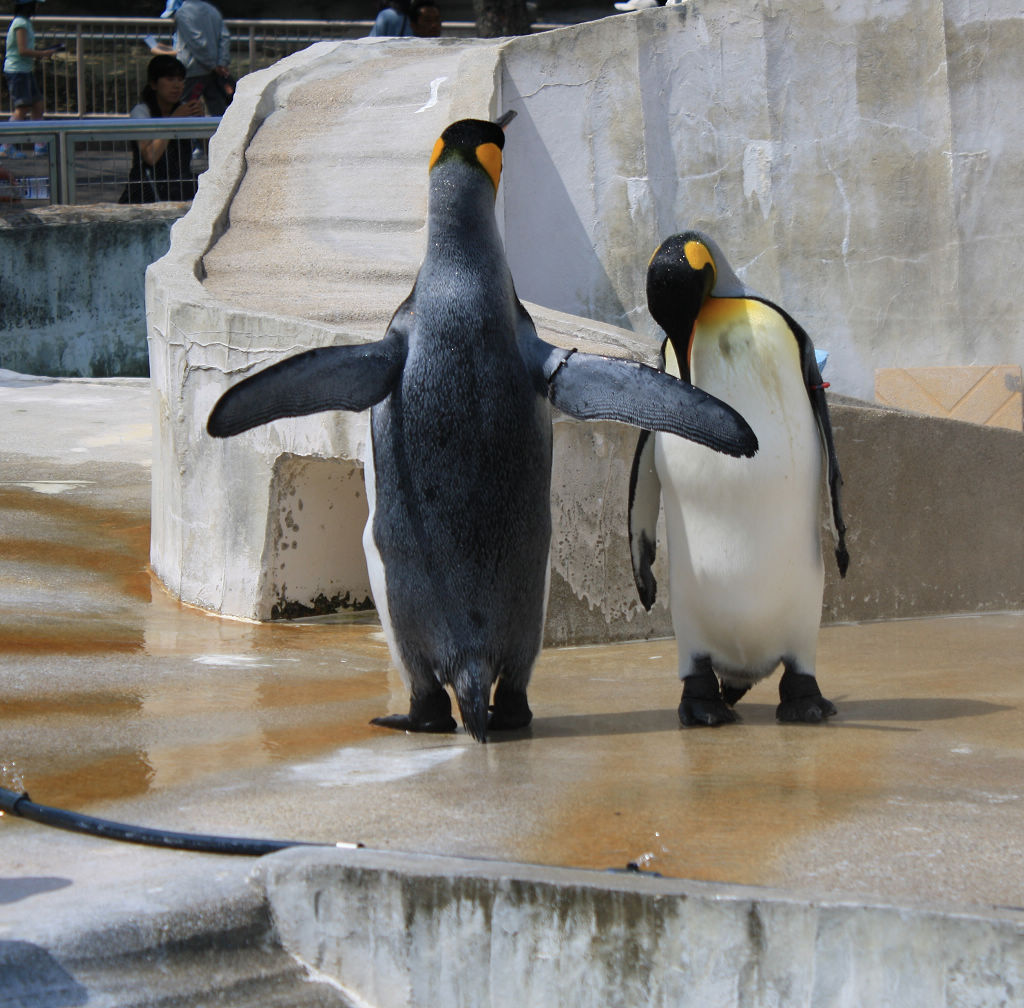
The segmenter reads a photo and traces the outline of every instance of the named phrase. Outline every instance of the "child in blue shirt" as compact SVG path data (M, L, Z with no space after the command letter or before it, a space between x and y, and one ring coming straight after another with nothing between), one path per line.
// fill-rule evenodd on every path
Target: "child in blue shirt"
M14 7L14 17L9 27L6 38L6 53L3 70L11 96L12 107L11 122L43 118L43 94L34 74L35 59L52 57L60 48L35 49L35 35L31 20L36 11L37 0L16 1ZM24 153L16 148L0 145L0 156L25 157Z

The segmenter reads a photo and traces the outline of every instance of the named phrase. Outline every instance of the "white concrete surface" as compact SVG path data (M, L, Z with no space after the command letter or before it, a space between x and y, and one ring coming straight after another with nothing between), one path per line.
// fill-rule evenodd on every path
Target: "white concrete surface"
M865 468L873 445L886 459L870 479L850 474L875 516L865 521L858 546L873 558L875 587L905 605L913 577L891 581L896 555L955 572L927 593L961 593L961 573L1001 564L1017 586L1015 614L828 627L822 634L818 674L840 713L818 729L774 723L775 679L741 701L742 723L718 732L679 729L673 641L544 651L530 691L535 717L530 731L481 747L465 736L411 736L375 729L368 719L407 702L378 625L340 621L260 624L217 618L175 602L148 577L147 383L50 380L0 373L0 422L11 435L0 447L0 786L29 792L35 801L153 828L368 845L348 858L288 855L249 878L249 861L122 845L0 817L0 1004L105 1008L330 1008L407 1003L560 1005L671 1004L741 1008L870 1005L987 1008L1019 1004L1024 926L1024 863L1015 855L1024 831L1024 760L1019 714L1024 704L1021 484L984 484L1013 468L1024 479L1023 434L841 405L837 432ZM915 466L931 480L928 498L896 491L896 477ZM607 873L630 862L664 874L662 879ZM957 461L953 472L941 473L944 450ZM964 541L972 515L978 538Z
M382 1008L432 1008L437 1005L488 1008L606 1008L610 1005L686 1008L836 1008L855 1005L876 1008L995 1008L1018 1003L1024 980L1024 921L1019 910L975 915L881 905L857 905L826 899L807 903L770 890L454 859L357 851L317 852L291 850L266 858L259 869L283 946L320 974L333 978L357 1003Z
M545 338L603 345L623 354L649 355L659 340L644 310L644 269L650 253L666 233L696 224L715 234L746 281L781 301L832 354L827 375L836 392L869 397L875 367L1017 362L1024 358L1024 336L1014 302L1024 213L1016 196L1024 169L1024 132L1005 104L1020 88L1016 45L1024 20L1016 11L907 0L869 9L850 0L823 8L805 0L783 12L763 2L742 9L716 0L646 11L514 40L367 41L323 43L245 80L211 147L211 163L191 212L174 227L171 252L148 271L147 293L155 408L153 566L171 590L187 601L224 613L263 619L290 603L310 606L316 598L366 598L365 572L294 540L307 561L282 575L281 524L292 490L324 512L323 487L343 483L350 516L334 534L358 524L365 416L327 415L277 423L224 444L211 444L202 431L209 409L227 384L289 353L321 344L378 338L411 283L422 252L427 158L435 136L452 119L515 109L498 209L517 286ZM621 504L603 491L630 462L633 438L627 431L556 426L556 473L577 470L552 503L573 521L555 540L552 567L575 625L626 626L636 637L668 630L663 608L649 619L632 599L625 552L614 547L625 531ZM594 578L593 544L624 564ZM315 460L316 477L301 485L306 460Z

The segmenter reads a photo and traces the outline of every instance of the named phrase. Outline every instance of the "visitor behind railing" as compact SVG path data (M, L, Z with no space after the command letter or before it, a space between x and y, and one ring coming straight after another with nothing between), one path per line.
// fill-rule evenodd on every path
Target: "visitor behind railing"
M194 198L196 187L191 165L192 141L188 139L155 138L136 141L128 184L120 198L120 203L148 203L164 201L189 201ZM151 119L197 117L203 114L203 103L200 95L201 85L196 85L186 94L186 70L184 64L174 56L161 54L153 57L149 62L147 86L143 89L140 103L131 110L131 118L144 120Z

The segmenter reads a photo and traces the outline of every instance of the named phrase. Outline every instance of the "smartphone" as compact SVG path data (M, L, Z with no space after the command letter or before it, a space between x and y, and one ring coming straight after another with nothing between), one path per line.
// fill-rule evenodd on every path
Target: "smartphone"
M144 37L143 41L146 47L151 50L158 45L158 41L155 35L150 34Z
M47 47L55 51L62 51L66 49L66 43L57 43L53 45Z
M199 99L202 95L205 87L204 82L196 83L181 100L182 104L187 104Z

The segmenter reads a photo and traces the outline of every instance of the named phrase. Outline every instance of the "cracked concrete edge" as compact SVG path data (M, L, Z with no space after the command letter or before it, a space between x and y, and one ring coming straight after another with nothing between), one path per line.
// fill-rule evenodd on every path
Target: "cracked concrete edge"
M963 912L937 907L863 905L851 901L801 900L774 890L652 877L390 852L289 850L263 859L253 873L264 885L281 945L319 974L330 977L357 1002L387 1008L442 1004L486 1006L605 1006L609 1004L821 1005L860 1004L914 1008L1011 1004L1024 987L1024 907Z

